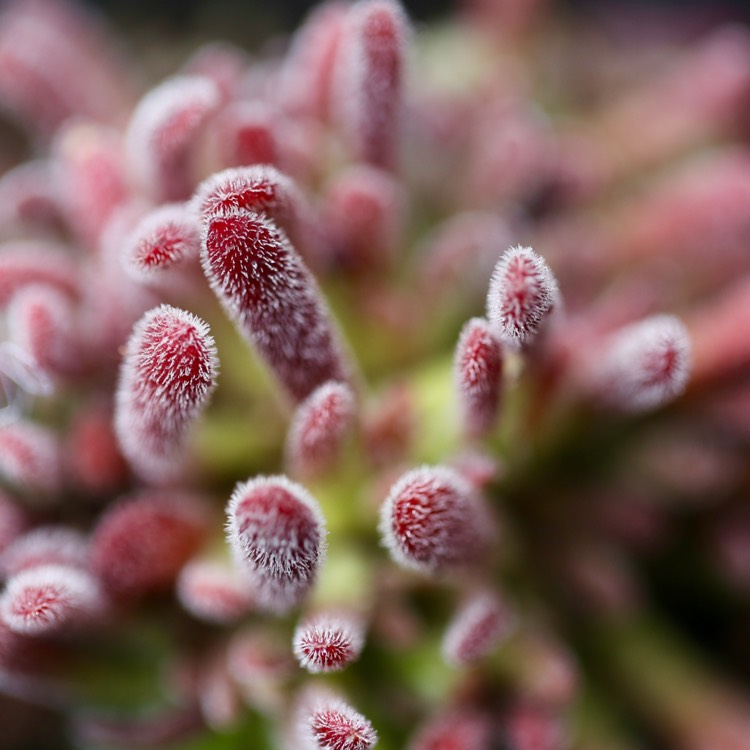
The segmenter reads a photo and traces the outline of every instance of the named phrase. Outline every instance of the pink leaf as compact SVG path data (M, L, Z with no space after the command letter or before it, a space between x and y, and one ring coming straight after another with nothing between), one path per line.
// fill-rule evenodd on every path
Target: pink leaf
M310 590L325 556L325 522L317 502L304 488L281 476L271 477L260 477L238 485L231 498L227 510L228 519L227 528L228 541L239 567L245 572L259 604L274 612L285 612L300 603Z
M303 400L317 387L330 380L347 382L349 371L338 335L330 319L314 279L281 230L260 215L238 210L211 216L207 221L202 254L203 267L212 287L239 330L255 347L286 391L296 400Z
M473 318L464 327L460 335L454 358L454 376L463 426L468 434L475 437L482 436L491 431L497 421L499 412L504 358L501 346L491 330L487 321L481 318Z
M219 105L219 93L214 83L207 78L185 76L168 79L147 93L137 106L131 118L126 137L126 151L137 177L143 186L159 201L177 201L187 199L194 188L196 171L194 146L207 120Z
M298 730L300 739L308 748L322 750L368 750L377 744L377 734L372 725L366 718L341 699L327 691L319 689L307 693L303 698L298 708Z
M319 387L303 402L298 406L289 429L286 447L287 461L294 473L303 476L312 476L323 473L332 468L340 454L345 438L354 418L355 404L354 396L350 388L342 383L328 382Z
M656 409L672 401L683 392L690 374L691 360L691 347L686 329L678 319L672 316L662 315L652 317L626 327L613 335L603 346L592 363L590 373L590 387L599 400L606 405L629 412L641 412Z
M122 142L118 132L95 123L74 121L59 130L53 144L53 152L60 202L70 226L78 238L89 248L95 248L103 230L117 207L129 197L130 189L127 181Z
M178 470L189 428L205 407L215 386L217 363L215 346L205 323L189 313L165 304L146 313L136 325L126 347L121 369L115 409L115 429L124 454L138 473L155 480L169 479Z
M324 211L324 216L333 252L339 264L351 272L364 274L389 268L397 258L403 239L407 199L403 187L387 173L372 167L357 166L340 173L328 189Z
M392 0L367 0L352 5L347 16L335 64L335 105L341 129L357 159L384 168L392 168L396 160L401 126L401 110L405 72L408 23L400 5Z
M442 654L446 662L457 666L471 663L480 659L491 652L503 638L507 637L514 624L512 615L497 595L490 591L481 591L471 596L463 603L455 614L445 633L442 644Z
M177 269L182 269L190 259L197 259L200 249L200 226L193 215L184 204L168 204L154 210L141 219L124 244L122 251L123 264L127 273L135 280L147 284L162 281Z
M360 618L353 614L341 611L325 611L306 618L298 625L293 638L293 650L299 664L310 673L316 673L340 671L358 658L364 642L363 624Z
M185 563L194 555L205 538L208 530L208 520L202 504L193 496L175 492L149 491L126 499L108 510L99 520L94 530L91 543L91 566L109 592L120 598L130 598L163 591L171 586Z
M489 531L487 513L476 496L472 487L463 477L447 467L425 467L405 473L393 486L381 510L380 530L384 543L394 560L400 565L429 574L447 572L474 564L486 554Z
M201 560L195 560L187 564L182 570L177 582L177 595L183 607L196 618L204 621L223 624L234 622L250 611L253 601L246 585L232 568L222 564Z
M254 165L223 170L204 180L198 187L192 200L192 207L201 219L210 219L215 215L225 215L239 208L271 218L288 235L293 243L305 248L310 239L306 237L311 219L311 210L294 181L271 165Z
M538 334L545 319L559 303L559 294L556 281L545 261L530 248L518 247L510 248L497 263L490 283L487 300L487 316L494 330L503 340L515 346L527 344Z
M283 68L280 82L281 90L280 96L284 106L294 114L313 117L325 121L329 114L335 60L347 7L344 3L328 2L313 9L293 39L291 48Z
M84 571L59 565L46 565L25 570L10 578L0 601L0 618L15 632L31 635L36 635L60 629L69 622L93 613L99 606L100 593L94 579Z

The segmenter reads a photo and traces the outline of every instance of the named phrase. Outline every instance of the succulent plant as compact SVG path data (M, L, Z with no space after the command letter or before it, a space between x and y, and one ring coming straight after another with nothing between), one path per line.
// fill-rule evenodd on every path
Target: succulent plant
M0 386L0 577L0 705L8 747L124 747L463 750L747 750L750 746L750 650L747 642L750 541L746 459L749 444L750 164L746 142L750 76L750 36L740 27L714 29L687 47L666 17L648 42L626 34L619 49L604 49L596 22L553 17L532 0L473 0L447 21L415 30L397 0L330 2L315 8L298 31L254 60L232 44L206 44L168 78L145 91L101 20L66 0L9 0L0 12L0 105L26 136L33 156L0 176Z

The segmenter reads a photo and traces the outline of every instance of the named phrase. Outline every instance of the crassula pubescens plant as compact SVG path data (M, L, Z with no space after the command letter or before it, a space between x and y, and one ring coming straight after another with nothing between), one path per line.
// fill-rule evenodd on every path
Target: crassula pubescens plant
M0 14L0 104L26 131L33 156L0 177L0 303L4 319L0 372L5 398L0 427L0 687L12 709L2 723L13 748L24 746L23 712L56 718L44 740L80 748L123 747L464 750L622 750L655 746L689 750L746 750L750 745L748 645L730 639L732 618L747 625L750 551L745 459L749 445L750 161L744 142L750 87L750 40L742 29L718 29L681 49L662 26L636 66L629 37L621 50L600 50L591 26L552 24L532 1L475 0L443 26L415 31L395 0L320 5L286 43L257 60L231 45L205 45L163 82L143 91L97 19L62 0L14 0ZM703 634L688 606L711 608Z

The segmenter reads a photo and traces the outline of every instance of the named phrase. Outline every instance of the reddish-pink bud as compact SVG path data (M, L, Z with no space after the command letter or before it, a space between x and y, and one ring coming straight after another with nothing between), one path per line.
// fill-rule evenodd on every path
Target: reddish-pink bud
M187 611L198 619L215 623L230 623L239 619L250 611L253 601L247 586L240 578L235 570L221 563L202 560L196 560L190 562L183 568L177 581L177 594L180 602Z
M91 566L108 591L117 596L127 598L165 590L170 587L184 565L196 552L205 538L208 528L208 520L202 504L193 496L164 492L147 492L131 498L114 506L101 517L94 530L91 542Z
M298 708L298 725L297 729L301 743L306 748L321 750L368 750L377 744L377 734L372 725L366 718L337 696L321 689L305 694Z
M400 5L392 0L366 0L353 5L347 14L335 63L334 80L334 105L342 132L358 160L391 169L396 161L401 125L401 112L407 48L408 23Z
M515 621L507 607L497 595L490 591L481 591L468 598L458 609L445 633L442 644L443 659L448 663L456 666L468 664L482 658L493 650L512 630Z
M495 332L504 341L515 346L527 344L537 335L545 319L559 303L559 295L557 283L546 262L529 247L511 247L496 264L490 284L487 299L487 316Z
M0 474L11 483L29 493L36 493L48 494L57 492L61 488L62 478L60 445L56 435L44 427L28 422L16 422L0 427Z
M54 287L72 298L78 296L80 272L65 248L54 244L30 241L15 241L3 245L0 252L0 308L4 308L16 292L23 286L34 283L45 284Z
M324 219L336 261L349 271L366 273L374 269L383 269L391 265L396 256L403 237L407 198L402 186L387 173L373 167L357 166L342 172L328 188L324 213Z
M303 25L295 35L283 69L280 81L282 102L285 108L292 113L324 120L328 119L334 65L347 8L344 3L327 2L312 9Z
M111 493L125 484L128 476L128 466L120 450L119 444L114 431L112 409L98 404L93 406L83 405L74 416L65 439L65 468L72 484L85 492L101 495Z
M403 383L396 383L387 390L366 416L363 430L367 459L374 467L382 467L398 463L407 457L415 432L417 416L413 395Z
M310 207L292 179L270 165L257 165L248 167L238 167L218 172L202 182L198 187L192 201L193 210L203 219L210 218L217 214L222 215L241 209L267 216L287 234L295 245L305 248L309 238L305 237L311 221Z
M89 545L86 536L77 530L63 526L43 526L32 530L14 540L0 555L0 575L10 577L29 569L42 566L54 565L83 570L88 568Z
M247 575L257 601L264 607L275 612L284 612L299 604L312 587L325 555L325 522L317 502L303 487L281 476L271 477L260 477L238 485L229 502L227 510L228 519L227 530L229 544L238 564Z
M60 202L70 226L78 237L90 248L94 248L114 210L125 201L129 193L120 137L117 132L92 122L75 122L63 127L56 137L53 149Z
M233 209L245 209L253 212L267 214L288 231L287 223L295 220L298 202L302 197L292 180L274 167L266 165L254 165L227 169L213 175L202 182L198 187L192 200L193 208L200 216L207 217Z
M301 667L314 674L341 670L358 658L364 643L364 625L360 617L352 613L344 611L325 611L306 618L298 625L293 638L293 651Z
M200 226L192 212L183 204L169 204L156 209L145 216L138 224L125 242L122 251L122 259L125 269L134 280L147 284L157 283L176 269L183 269L187 261L198 258L200 247Z
M179 201L189 197L195 185L194 145L208 119L219 105L220 95L216 85L208 78L183 76L169 79L147 93L135 109L130 122L126 138L126 151L137 177L145 188L159 201Z
M9 339L33 362L33 366L52 379L69 377L81 373L86 366L82 343L78 336L74 310L70 298L55 288L47 285L36 284L23 287L12 299L7 314Z
M188 428L204 409L214 388L217 368L216 350L206 324L192 314L167 305L163 305L146 313L136 325L126 347L121 370L115 410L115 429L124 454L138 473L155 480L170 478L179 469Z
M99 605L100 593L94 579L84 571L60 565L45 565L22 571L9 579L0 601L0 616L12 631L29 635L36 635L57 630L71 621L94 612Z
M407 746L407 750L489 750L491 737L491 726L487 718L479 714L466 711L453 711L446 714L441 713L430 720L421 728Z
M658 408L672 401L683 392L690 374L691 362L691 347L687 331L681 322L673 316L659 315L644 320L626 327L615 333L592 359L587 376L590 390L605 405L628 412L642 412Z
M433 467L426 466L406 473L395 483L381 509L380 531L384 543L394 560L402 566L430 574L442 573L469 566L483 557L487 550L491 524L486 510L468 482L453 470L443 466Z
M324 384L311 393L309 397L298 406L288 432L286 447L287 462L293 473L302 476L311 476L322 473L332 468L340 454L344 440L354 418L355 406L355 398L350 388L345 384L334 382Z
M268 106L259 102L243 102L234 103L228 106L217 119L215 133L220 164L227 167L237 167L262 164L271 165L278 165L280 156L278 138L279 116Z
M213 289L243 335L251 341L288 393L296 400L303 400L317 387L330 380L348 381L349 374L341 343L313 278L283 233L273 223L259 215L239 210L212 216L207 220L202 257L203 267Z
M462 329L456 350L454 362L454 377L463 427L469 436L480 437L491 431L497 421L500 405L503 365L503 354L501 345L492 332L487 321L481 318L472 318Z

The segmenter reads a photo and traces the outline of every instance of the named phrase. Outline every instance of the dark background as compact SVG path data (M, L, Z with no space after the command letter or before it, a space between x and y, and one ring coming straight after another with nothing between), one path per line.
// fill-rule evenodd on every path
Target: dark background
M280 37L295 29L312 7L321 0L76 0L99 11L115 29L131 59L137 60L144 73L144 80L155 80L172 74L197 46L206 41L225 40L251 51L260 51L269 46L274 47ZM616 44L620 35L648 38L670 30L672 35L687 42L699 37L712 27L728 21L750 23L750 0L546 0L545 17L563 17L596 28L603 38ZM468 0L401 0L415 25L450 16Z
M253 37L261 38L270 31L291 29L297 26L309 9L319 3L308 0L86 0L89 5L100 8L118 25L130 26L146 23L160 27L164 31L187 31L204 36L220 34L234 38L240 33L249 31ZM713 20L731 19L750 21L750 0L549 0L548 4L565 13L599 14L606 6L615 6L627 12L662 8L704 13ZM417 21L434 19L448 14L460 4L460 0L402 0L411 18Z

